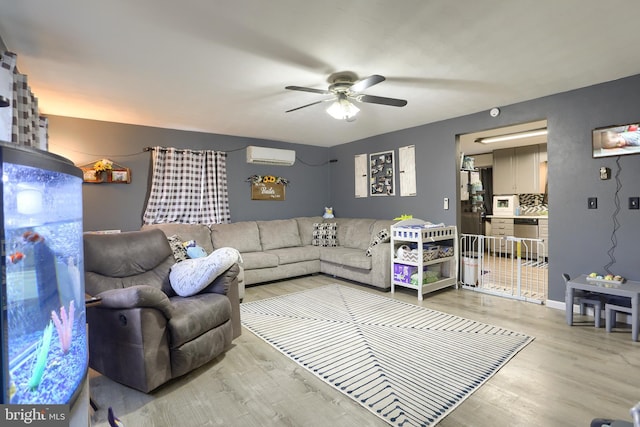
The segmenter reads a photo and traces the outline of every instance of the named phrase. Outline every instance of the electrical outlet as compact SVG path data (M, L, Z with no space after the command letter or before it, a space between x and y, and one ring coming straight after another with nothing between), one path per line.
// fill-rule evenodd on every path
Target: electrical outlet
M629 209L636 210L640 209L640 197L629 197Z
M444 200L443 206L444 210L448 210L449 208L449 198L445 197Z
M597 197L589 197L588 200L588 209L597 209Z

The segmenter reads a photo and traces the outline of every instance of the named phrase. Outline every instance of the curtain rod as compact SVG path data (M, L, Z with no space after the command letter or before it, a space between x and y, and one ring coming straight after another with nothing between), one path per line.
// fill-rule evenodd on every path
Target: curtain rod
M196 154L201 154L205 151L219 152L226 153L225 151L207 150L203 150L183 149L176 149L174 150L178 153L190 152ZM143 148L144 153L145 152L152 151L156 150L156 147L150 147L148 146ZM160 146L159 151L165 152L169 150L168 148L161 147Z

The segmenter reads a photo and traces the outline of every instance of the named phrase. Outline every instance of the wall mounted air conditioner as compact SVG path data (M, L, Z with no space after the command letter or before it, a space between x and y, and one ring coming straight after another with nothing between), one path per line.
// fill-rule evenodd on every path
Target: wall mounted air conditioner
M246 149L246 155L247 163L276 165L289 166L293 165L295 162L295 151L293 150L278 149L254 146L248 146Z

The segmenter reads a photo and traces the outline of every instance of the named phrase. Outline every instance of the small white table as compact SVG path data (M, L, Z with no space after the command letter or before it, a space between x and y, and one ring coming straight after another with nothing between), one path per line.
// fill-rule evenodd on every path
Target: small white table
M640 328L640 304L640 282L632 281L628 280L620 284L598 283L594 283L587 281L587 275L581 275L567 282L565 299L566 313L566 321L568 325L572 325L573 321L573 305L575 290L582 290L609 295L627 297L631 299L631 310L632 340L637 342Z

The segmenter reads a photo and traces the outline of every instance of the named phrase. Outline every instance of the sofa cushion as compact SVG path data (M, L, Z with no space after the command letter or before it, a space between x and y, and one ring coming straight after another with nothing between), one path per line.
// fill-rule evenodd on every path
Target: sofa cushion
M176 297L171 297L171 302L173 306L173 316L168 323L168 328L170 336L170 347L173 349L179 347L185 343L228 321L231 317L231 304L228 298L224 295L212 293L203 293L188 298Z
M279 248L296 247L301 246L301 242L298 229L298 222L294 219L289 219L285 220L257 221L258 228L260 233L260 240L263 250L277 249Z
M368 247L372 237L371 230L373 224L376 220L366 219L355 219L343 225L345 229L345 235L344 239L340 241L342 246L366 250Z
M85 233L83 237L84 243L84 255L85 287L87 292L93 295L108 289L142 285L149 285L160 289L169 296L176 295L169 284L169 271L175 260L165 234L157 229L146 231L135 231L110 234Z
M260 241L260 236L258 227L255 221L240 222L225 224L214 224L210 226L211 232L211 238L214 248L229 247L233 247L242 253L251 252L262 251L262 247Z
M265 253L277 255L280 265L289 264L306 261L319 260L319 248L315 246L306 246L302 247L273 249Z
M332 248L320 248L320 257L321 261L337 264L342 266L367 270L371 270L372 266L372 258L365 255L365 251L359 249L340 247L336 247Z
M242 253L243 264L244 270L248 270L264 268L277 267L279 263L278 255L272 253L262 252L250 252L248 253Z
M173 289L179 296L186 297L191 296L196 294L213 282L216 278L228 269L234 264L240 262L240 256L238 250L228 247L215 250L209 255L205 257L189 259L176 264L171 268L170 275L170 282Z
M338 245L337 236L337 227L336 223L314 223L314 227L312 243L313 246L334 247Z
M294 218L298 225L299 233L302 245L310 245L312 244L314 228L314 224L323 222L323 218L320 216L316 216L314 217L300 217Z
M207 253L211 253L214 249L211 240L211 233L208 226L201 224L190 224L168 223L166 224L147 224L142 226L140 230L152 229L157 228L161 230L168 236L178 235L183 241L195 240L196 244L204 248Z

